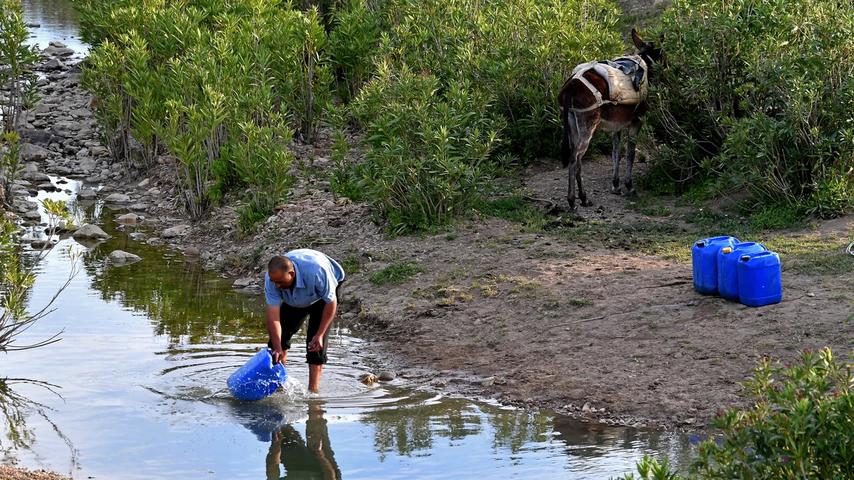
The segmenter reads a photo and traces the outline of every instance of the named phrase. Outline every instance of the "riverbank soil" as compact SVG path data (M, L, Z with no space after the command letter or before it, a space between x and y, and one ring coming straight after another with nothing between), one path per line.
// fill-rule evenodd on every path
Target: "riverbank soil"
M841 357L854 349L854 257L844 252L854 237L854 217L809 222L789 231L757 231L748 240L762 241L782 254L784 299L780 304L755 309L693 292L689 248L696 238L729 233L728 229L745 225L716 206L645 194L632 198L610 195L610 162L602 153L589 153L583 167L585 186L595 205L571 215L565 211L566 172L555 159L543 159L521 169L499 186L508 194L492 199L469 218L435 233L400 237L387 237L368 205L336 197L329 190L331 140L325 131L314 145L295 144L297 182L288 201L250 234L238 230L239 199L227 198L201 221L190 223L181 207L175 159L163 155L153 167L139 169L110 161L90 108L91 96L80 88L77 68L50 72L41 85L42 100L24 121L26 171L16 190L19 214L33 210L23 198L49 173L82 177L81 201L104 201L109 207L135 211L126 228L140 229L151 243L166 243L235 278L235 286L258 296L264 267L270 256L303 246L321 250L342 262L348 274L339 323L360 330L376 347L382 361L405 381L448 392L490 396L505 402L549 407L570 415L620 424L701 428L721 409L746 403L739 385L764 355L788 363L802 350L831 346ZM360 154L354 138L349 160L358 162ZM645 164L637 165L636 176L642 177Z
M0 480L67 480L69 477L64 476L44 470L29 470L0 465Z

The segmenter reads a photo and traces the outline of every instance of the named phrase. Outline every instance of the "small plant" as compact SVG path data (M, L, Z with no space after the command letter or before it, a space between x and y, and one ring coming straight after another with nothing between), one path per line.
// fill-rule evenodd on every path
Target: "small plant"
M355 254L351 254L344 259L341 264L346 274L352 274L357 273L361 271L363 267L363 261L361 256Z
M2 187L2 191L0 191L0 200L4 204L8 205L11 200L11 188L19 173L20 165L20 138L17 132L16 131L6 132L0 138L0 187Z
M36 77L33 68L39 58L36 46L28 46L26 42L29 35L23 15L23 8L20 0L0 0L0 67L0 88L6 93L0 102L0 114L3 120L3 132L10 132L16 129L23 112L32 107L36 99Z
M404 283L416 275L424 271L419 264L411 262L404 262L402 263L396 263L382 269L371 274L369 278L370 282L376 285L395 284Z
M636 477L632 474L627 474L621 479L626 480L682 480L682 477L671 471L669 464L666 458L659 462L658 460L645 454L641 461L638 462L636 468L639 475Z

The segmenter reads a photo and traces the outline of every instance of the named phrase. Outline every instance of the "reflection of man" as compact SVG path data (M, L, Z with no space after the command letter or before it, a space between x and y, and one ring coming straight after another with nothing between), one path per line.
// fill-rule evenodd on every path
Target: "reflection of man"
M306 423L306 439L304 443L301 436L292 425L288 425L273 434L273 439L266 460L267 480L277 479L338 480L342 478L341 473L336 463L329 441L327 422L323 417L323 411L320 403L310 403L309 408L309 417ZM280 463L285 467L285 477L280 476Z
M340 283L344 281L345 275L341 266L334 260L320 252L308 249L292 250L283 256L276 256L269 260L265 283L267 327L270 338L269 346L273 350L274 362L285 363L292 336L300 329L305 318L309 317L306 339L307 343L306 359L309 366L309 391L318 393L323 366L327 361L328 334L333 319L336 313Z

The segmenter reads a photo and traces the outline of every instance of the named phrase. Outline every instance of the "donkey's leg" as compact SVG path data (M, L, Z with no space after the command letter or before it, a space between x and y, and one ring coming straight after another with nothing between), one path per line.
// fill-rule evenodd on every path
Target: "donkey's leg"
M613 170L612 187L611 192L618 195L621 194L620 183L619 170L621 150L621 131L615 131L612 135L612 156Z
M578 184L579 196L582 206L589 206L593 204L588 200L583 188L581 171L582 159L588 148L593 135L600 121L600 117L598 111L594 111L588 116L579 129L579 136L577 140L575 151L575 167L574 172L575 180ZM573 180L571 174L570 179L571 184Z
M636 151L636 139L641 126L641 121L635 121L629 128L628 134L626 160L626 175L624 181L627 195L634 195L636 191L633 186L632 174L633 172L633 167Z

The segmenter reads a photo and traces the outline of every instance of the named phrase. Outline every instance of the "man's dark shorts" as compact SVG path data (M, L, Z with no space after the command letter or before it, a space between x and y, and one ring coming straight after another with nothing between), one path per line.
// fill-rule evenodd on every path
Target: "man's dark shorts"
M327 304L321 300L307 307L299 308L282 303L280 307L281 341L282 350L291 350L291 339L300 329L305 319L309 318L306 336L306 360L309 365L322 365L327 363L328 337L331 330L331 325L324 336L322 350L313 352L308 350L308 345L319 329L323 311ZM340 307L341 282L336 289L336 296ZM268 347L272 348L272 342L268 340Z

